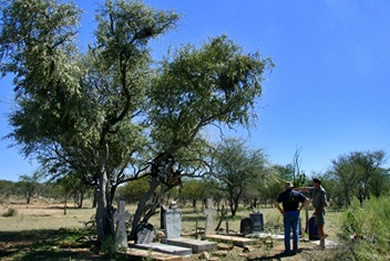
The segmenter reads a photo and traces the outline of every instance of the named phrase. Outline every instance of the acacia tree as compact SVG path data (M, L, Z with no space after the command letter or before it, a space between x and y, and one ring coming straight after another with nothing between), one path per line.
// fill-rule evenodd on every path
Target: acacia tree
M149 40L165 32L174 26L178 16L171 12L155 11L139 2L107 1L97 15L96 44L90 48L86 54L80 53L76 46L77 26L80 16L80 11L73 3L60 3L54 0L35 0L17 1L4 1L2 8L0 43L0 52L2 59L1 70L3 74L10 73L14 75L14 83L18 107L9 118L14 130L10 135L17 143L22 145L25 155L36 154L55 175L65 175L77 171L83 181L96 187L97 200L96 221L99 240L103 240L114 233L112 199L117 186L128 179L125 174L126 168L135 162L143 147L142 126L133 122L142 107L145 98L144 93L149 77L151 59L147 45ZM131 178L135 178L141 169L137 169L136 174Z
M42 172L37 170L31 175L21 175L19 178L20 184L25 195L26 199L26 204L30 204L31 199L36 191L36 190L39 185L39 181L42 177Z
M179 15L171 12L154 10L139 2L118 0L114 2L107 0L97 16L96 43L84 54L79 52L75 44L80 10L71 3L59 3L54 0L15 0L4 3L2 11L2 27L0 35L0 50L3 60L1 72L15 74L14 82L18 107L9 119L14 129L10 135L23 149L26 155L36 154L53 175L67 175L77 172L81 180L95 187L97 200L96 221L99 240L103 240L114 233L112 201L117 187L121 183L148 177L150 182L149 190L141 197L133 220L132 238L142 217L145 223L154 213L159 202L166 191L179 184L181 176L210 172L209 166L203 160L207 146L201 131L210 124L248 124L255 99L261 95L262 76L267 66L273 66L270 60L261 58L258 53L245 54L241 48L224 36L212 39L199 48L189 45L177 50L172 57L165 58L159 66L151 64L149 40L162 34L175 25Z
M224 178L221 182L222 184L222 188L227 194L227 195L232 216L235 216L239 203L239 201L243 195L244 191L253 183L260 179L265 178L266 170L265 163L266 165L266 160L261 150L251 150L240 140L231 138L233 139L225 139L217 148L216 155L216 164L215 171Z

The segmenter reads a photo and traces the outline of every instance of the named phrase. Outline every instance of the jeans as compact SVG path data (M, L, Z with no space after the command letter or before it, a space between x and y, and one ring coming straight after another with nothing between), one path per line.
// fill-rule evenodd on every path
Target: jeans
M284 231L285 235L284 239L285 247L285 252L289 252L291 251L290 244L290 240L291 228L293 232L293 250L294 252L298 252L298 246L299 226L299 212L297 211L289 211L284 213Z

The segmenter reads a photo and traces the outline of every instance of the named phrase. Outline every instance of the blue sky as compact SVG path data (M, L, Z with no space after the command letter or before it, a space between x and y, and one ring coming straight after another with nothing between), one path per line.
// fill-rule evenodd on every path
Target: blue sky
M168 46L178 46L190 42L196 44L216 35L225 34L242 45L247 52L260 51L264 57L271 57L276 65L272 73L267 75L264 84L264 92L256 107L259 117L256 123L257 127L251 129L249 133L245 130L229 131L227 135L233 135L248 139L252 148L263 148L272 162L282 164L290 163L296 148L301 147L302 169L309 173L313 171L325 171L330 165L330 161L339 155L353 151L383 149L390 155L390 140L389 136L390 124L390 105L388 101L390 92L390 1L384 0L369 1L343 0L316 1L308 0L248 0L244 1L230 0L187 0L149 0L145 2L159 9L172 9L184 15L176 30L154 41L152 45L154 58L158 59L167 52ZM31 173L36 166L33 160L27 159L20 155L17 148L7 148L11 142L7 140L0 140L0 179L16 180L20 174ZM76 3L85 10L80 31L80 47L85 50L88 43L92 41L94 11L100 1L85 1L77 0ZM9 78L0 80L0 137L10 132L7 122L6 114L12 111L12 101L13 93Z

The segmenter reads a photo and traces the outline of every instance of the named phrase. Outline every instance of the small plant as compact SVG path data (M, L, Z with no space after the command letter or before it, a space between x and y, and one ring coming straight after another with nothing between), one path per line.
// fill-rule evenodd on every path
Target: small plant
M101 249L105 254L109 256L113 256L115 252L115 241L114 237L110 236L109 236L102 242Z
M9 217L16 216L17 214L17 210L13 208L10 208L1 216L5 217Z

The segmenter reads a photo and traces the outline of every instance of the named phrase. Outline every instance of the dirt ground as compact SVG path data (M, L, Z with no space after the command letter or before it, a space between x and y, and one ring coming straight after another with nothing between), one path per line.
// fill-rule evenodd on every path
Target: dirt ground
M91 204L87 201L84 208L78 209L70 203L65 216L62 203L49 203L35 200L29 206L20 201L16 200L0 204L0 260L108 260L102 257L102 253L96 252L96 248L90 241L86 240L86 233L92 233L85 231L85 223L93 219L95 210L91 208ZM326 251L313 252L315 245L306 241L303 237L300 243L301 253L295 256L289 257L279 256L283 249L283 242L275 241L272 247L266 246L261 239L257 245L252 247L251 252L244 254L242 248L236 247L225 256L219 260L312 260L313 253L317 255L326 255ZM183 214L182 233L190 233L194 228L197 220L200 227L204 227L205 217L199 207L198 214L191 208L182 207ZM282 232L282 216L274 209L265 207L262 211L264 215L266 232L278 233ZM337 234L340 220L341 212L328 212L326 229L330 240L337 241ZM249 210L241 209L235 218L229 218L229 228L234 231L239 231L240 220L249 216ZM159 215L155 215L150 221L155 227L159 227ZM2 217L11 208L16 210L16 216ZM130 205L126 209L133 214L136 206ZM199 260L197 255L190 260ZM117 256L112 260L118 260ZM226 227L224 222L222 227ZM83 242L79 241L81 237Z

